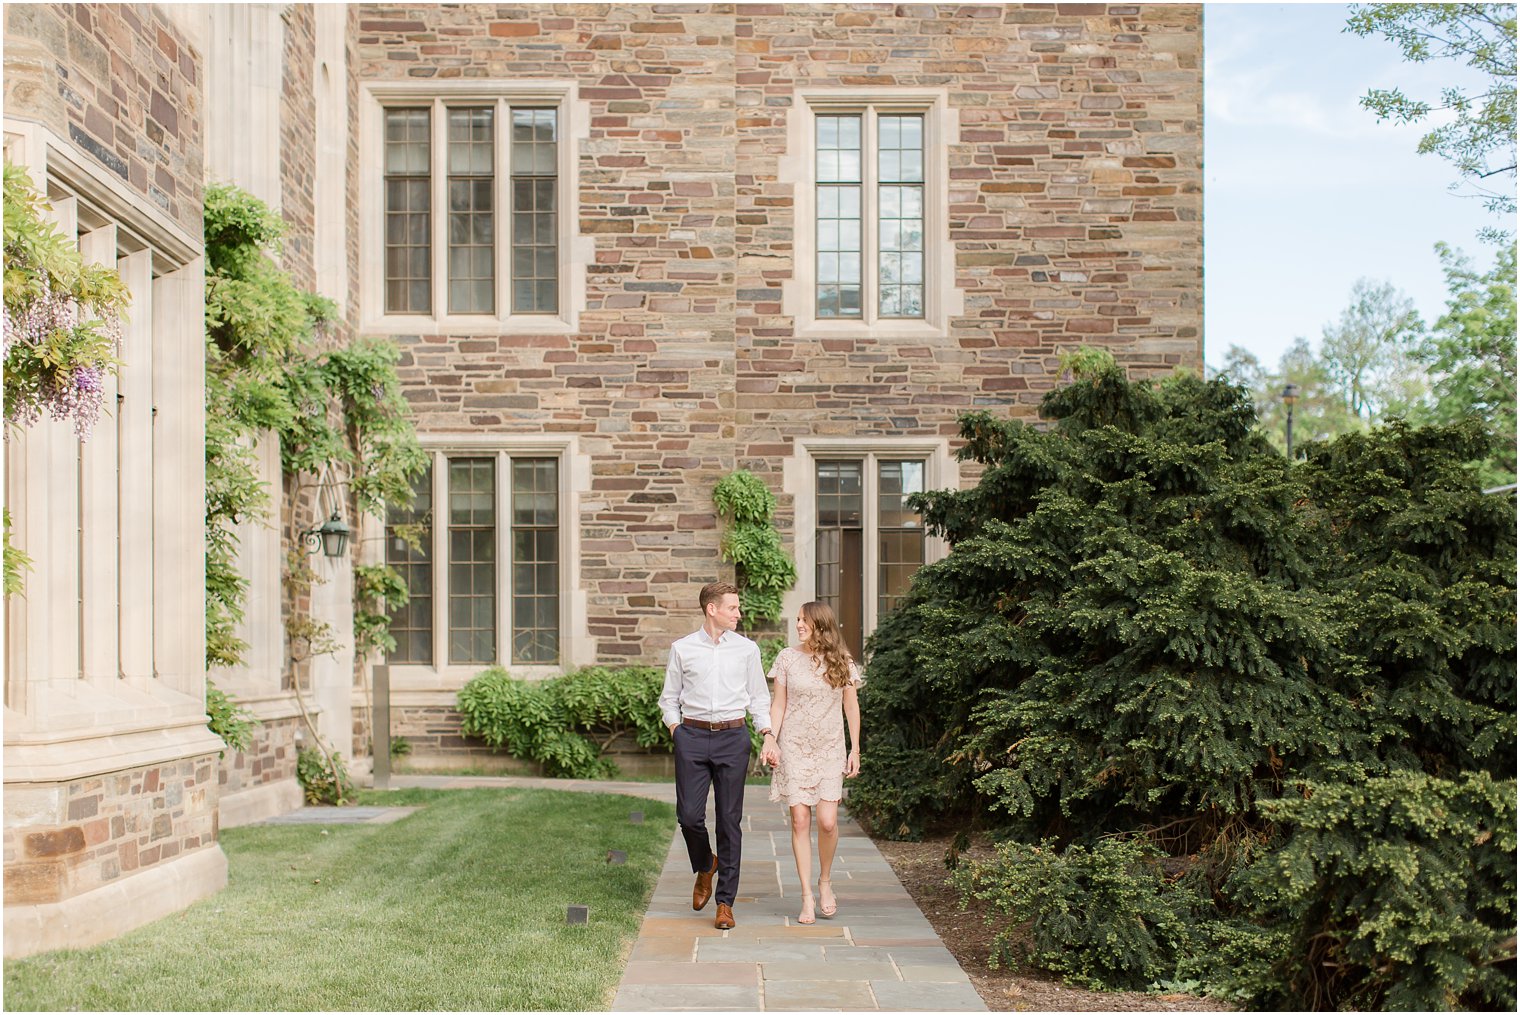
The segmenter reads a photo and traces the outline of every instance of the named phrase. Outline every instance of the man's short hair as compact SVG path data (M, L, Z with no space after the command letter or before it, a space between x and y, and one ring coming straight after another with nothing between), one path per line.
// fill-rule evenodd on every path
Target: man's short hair
M735 584L720 581L708 584L702 588L699 598L699 607L704 614L709 603L719 603L724 596L729 594L738 595L739 591Z

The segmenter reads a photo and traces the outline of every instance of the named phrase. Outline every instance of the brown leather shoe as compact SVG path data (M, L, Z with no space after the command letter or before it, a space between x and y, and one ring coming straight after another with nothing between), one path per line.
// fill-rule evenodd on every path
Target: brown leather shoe
M714 923L715 928L722 930L734 929L735 923L732 908L728 905L721 903L717 905L715 922Z
M712 861L711 869L705 872L697 872L692 897L692 908L699 911L704 908L713 895L713 879L718 867L718 861L715 855Z

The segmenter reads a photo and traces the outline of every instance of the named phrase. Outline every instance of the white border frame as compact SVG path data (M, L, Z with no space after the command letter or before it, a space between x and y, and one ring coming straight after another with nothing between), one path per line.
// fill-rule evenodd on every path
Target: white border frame
M793 318L796 337L948 338L950 319L964 313L964 293L956 287L954 251L949 234L949 146L959 139L959 115L949 104L948 89L894 88L859 89L802 88L795 91L787 120L787 154L778 160L778 180L793 184L793 277L782 281L783 313ZM816 189L814 147L817 115L821 113L862 112L868 109L875 113L921 113L925 115L924 152L925 317L921 320L895 318L871 320L865 304L875 299L875 285L863 286L863 314L861 320L817 319L815 298L816 250ZM874 270L875 220L869 212L876 200L867 195L862 226L863 272ZM863 158L874 157L874 133L868 139Z
M578 99L578 84L572 80L369 81L361 83L359 105L360 333L376 335L428 335L575 334L586 302L586 269L594 257L593 237L579 235L579 180L577 171L580 147L590 137L589 111ZM509 173L502 172L508 132L497 129L497 235L497 239L496 313L459 315L447 312L446 279L447 249L438 243L438 209L446 206L446 179L432 173L434 311L429 314L390 314L384 310L384 257L383 108L388 103L429 104L435 107L475 102L494 105L528 103L552 105L559 111L561 128L557 169L559 181L558 237L560 270L559 311L555 314L512 314L502 251L510 257L509 227L510 203L502 200ZM446 136L445 118L432 116L432 144L436 151Z

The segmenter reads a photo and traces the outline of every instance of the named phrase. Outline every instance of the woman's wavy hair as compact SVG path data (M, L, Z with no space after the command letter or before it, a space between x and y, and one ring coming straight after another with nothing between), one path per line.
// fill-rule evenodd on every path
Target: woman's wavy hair
M822 602L810 601L802 606L801 611L813 631L806 646L823 661L825 678L831 687L842 688L849 684L852 658L845 643L835 614L831 607Z

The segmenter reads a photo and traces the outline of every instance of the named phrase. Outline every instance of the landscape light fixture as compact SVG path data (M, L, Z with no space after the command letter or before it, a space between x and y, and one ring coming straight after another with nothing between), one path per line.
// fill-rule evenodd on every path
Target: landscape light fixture
M335 509L329 519L320 526L300 533L300 539L314 549L320 546L324 555L329 558L343 557L351 530L340 517Z
M1281 398L1287 409L1286 422L1286 435L1287 455L1291 461L1293 450L1293 413L1299 392L1299 386L1292 383L1286 383L1282 389Z

